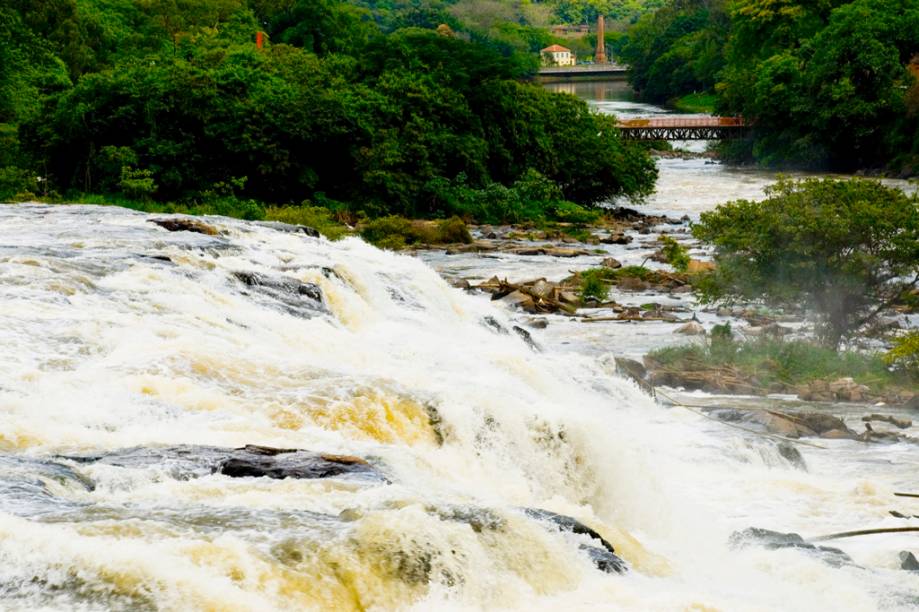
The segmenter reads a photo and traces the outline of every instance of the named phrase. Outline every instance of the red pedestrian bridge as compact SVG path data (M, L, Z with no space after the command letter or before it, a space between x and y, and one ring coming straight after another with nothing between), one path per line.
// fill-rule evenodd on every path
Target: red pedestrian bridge
M744 137L748 134L749 126L742 117L720 117L716 116L680 118L671 117L648 118L619 120L617 125L623 137L627 139L640 140L718 140Z

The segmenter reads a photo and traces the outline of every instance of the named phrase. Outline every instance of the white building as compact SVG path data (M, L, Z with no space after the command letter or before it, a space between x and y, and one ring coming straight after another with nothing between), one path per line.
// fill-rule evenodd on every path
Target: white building
M554 44L541 50L543 64L547 66L574 66L576 62L575 54L569 49L557 44Z

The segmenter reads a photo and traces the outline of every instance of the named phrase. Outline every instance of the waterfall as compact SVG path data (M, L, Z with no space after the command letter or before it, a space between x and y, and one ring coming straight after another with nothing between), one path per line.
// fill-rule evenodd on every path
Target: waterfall
M38 609L365 609L369 608L682 609L864 609L909 607L908 593L919 594L919 577L854 567L833 568L793 550L730 549L730 532L782 514L783 499L819 501L837 512L867 512L880 492L853 490L859 475L820 476L796 470L681 411L664 409L608 368L606 360L573 352L535 351L512 330L511 313L450 286L419 259L376 249L353 237L332 243L288 227L218 218L201 219L207 231L169 231L149 215L112 207L24 205L0 208L0 607ZM230 477L213 458L248 445L308 451L316 461L365 466L362 472L315 478ZM626 572L603 571L601 537L628 566ZM738 516L729 504L751 497L753 510ZM882 601L878 592L895 583L899 596ZM566 529L558 515L590 529Z

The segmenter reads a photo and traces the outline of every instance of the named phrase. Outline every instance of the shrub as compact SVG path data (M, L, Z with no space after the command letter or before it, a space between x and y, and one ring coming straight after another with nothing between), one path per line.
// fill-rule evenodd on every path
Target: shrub
M382 248L398 249L404 247L406 243L411 243L405 238L413 235L411 221L402 217L392 215L371 220L361 229L360 234L363 239Z
M587 224L595 222L600 216L600 212L596 210L590 210L571 202L565 201L559 201L549 208L549 215L551 219L561 222L580 224Z
M121 170L120 180L117 185L126 197L135 199L144 200L150 200L155 193L157 188L152 171L141 169L134 169L125 165Z
M680 272L684 272L688 269L690 258L686 248L681 245L674 239L668 236L662 236L661 241L663 244L661 251L669 264L676 270Z
M372 220L365 223L361 229L360 234L365 240L381 248L396 250L418 244L440 244L461 242L466 243L471 242L472 238L464 222L457 217L435 222L414 221L398 216L393 215Z
M18 167L9 166L7 167L0 167L0 202L5 201L11 201L21 199L20 195L25 194L31 194L37 191L38 185L36 178L32 172Z
M899 338L894 341L894 346L885 356L885 361L889 364L897 366L911 373L915 376L919 376L919 331L912 331L907 334Z
M465 223L458 217L455 216L439 222L437 226L437 232L434 243L463 243L467 244L473 242L472 237Z

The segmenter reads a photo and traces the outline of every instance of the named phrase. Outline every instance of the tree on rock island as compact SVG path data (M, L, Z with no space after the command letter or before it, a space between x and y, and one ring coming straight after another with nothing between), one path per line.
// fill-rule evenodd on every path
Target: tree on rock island
M701 220L693 229L694 236L714 246L717 268L704 283L703 296L711 300L758 299L774 305L802 305L812 309L819 317L818 333L822 342L833 347L902 299L919 284L919 197L867 180L812 179L800 181L782 180L767 190L767 198L760 202L738 200L701 215Z

